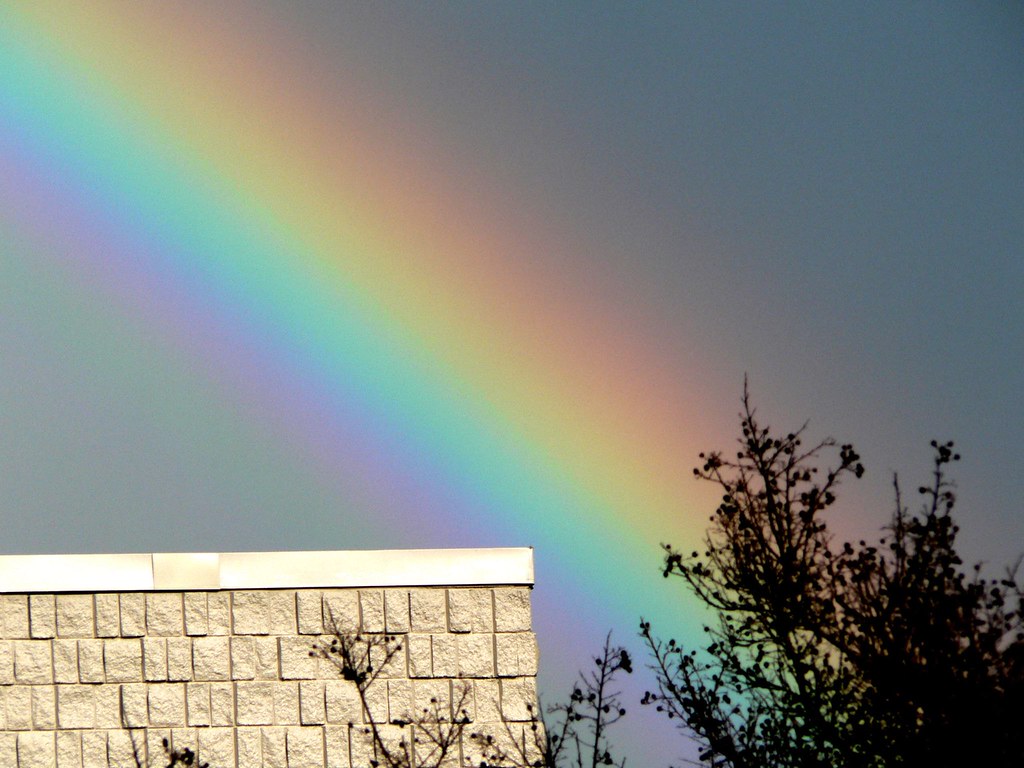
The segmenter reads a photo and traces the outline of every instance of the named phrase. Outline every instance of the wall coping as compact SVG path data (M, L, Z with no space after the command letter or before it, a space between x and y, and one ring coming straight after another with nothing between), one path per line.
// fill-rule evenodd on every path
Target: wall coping
M533 548L443 549L193 553L22 555L0 556L0 593L76 592L118 592L198 590L428 586L528 585L534 584Z

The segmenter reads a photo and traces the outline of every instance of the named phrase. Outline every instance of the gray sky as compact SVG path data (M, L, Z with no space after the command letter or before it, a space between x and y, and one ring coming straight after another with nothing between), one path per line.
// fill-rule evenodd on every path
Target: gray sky
M624 330L659 352L667 370L685 371L680 387L695 422L713 425L701 447L728 447L745 372L763 412L782 429L810 420L812 432L855 443L868 465L869 478L848 493L861 510L836 524L849 535L873 534L889 513L893 470L915 488L929 471L929 439L955 439L965 457L957 468L965 558L1006 564L1024 551L1023 481L1018 467L1024 381L1024 11L1012 3L560 4L520 3L370 4L234 2L205 12L279 54L271 68L301 54L317 93L370 95L351 104L386 143L489 183L479 208L505 222L543 221L547 247L527 266L548 271L553 294L565 285L591 290ZM0 253L0 505L5 552L199 550L403 546L403 540L359 528L359 484L343 472L328 482L310 459L322 437L286 421L267 428L227 381L207 373L190 336L171 344L157 321L130 321L116 279L105 283L102 258L81 271L75 257L12 243ZM638 744L626 737L639 765L670 760L677 745ZM556 609L541 606L538 630L548 658L567 660L574 651L544 637ZM287 374L266 369L253 373L266 390L285 386ZM13 211L16 190L0 186L0 199ZM552 689L567 681L566 670L549 671ZM694 457L679 457L685 473Z

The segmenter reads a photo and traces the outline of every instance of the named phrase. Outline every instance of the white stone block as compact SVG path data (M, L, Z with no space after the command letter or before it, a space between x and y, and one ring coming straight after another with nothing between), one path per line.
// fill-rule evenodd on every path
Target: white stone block
M391 725L386 725L379 726L378 730L381 740L391 756L391 759L401 765L415 764L413 760L411 729L405 726ZM451 768L458 768L456 763ZM457 759L457 746L456 748L456 761ZM449 768L447 764L443 768ZM382 764L387 764L382 760Z
M95 721L95 705L94 701L96 686L84 685L60 685L56 686L58 726L62 729L90 729L94 727Z
M408 634L405 640L407 648L408 664L408 673L411 678L428 678L433 676L431 654L431 636L424 634Z
M54 685L32 686L33 727L37 730L52 730L56 728L56 714Z
M133 733L125 730L116 730L108 733L107 743L108 761L110 766L119 768L133 765L135 752L140 746L138 739Z
M19 640L14 642L14 668L15 678L18 683L29 684L47 684L53 682L53 675L50 643L45 640Z
M510 721L529 721L537 712L536 678L530 677L504 679L500 681L501 695L501 709L504 719Z
M399 722L406 723L413 723L417 716L414 706L413 693L413 683L405 678L400 680L390 680L386 681L388 697L388 722L393 723Z
M184 727L186 723L185 688L182 683L157 683L148 686L149 720L151 725L159 727Z
M208 681L225 681L231 679L231 656L228 637L196 637L192 643L194 679Z
M78 656L79 680L83 683L101 683L105 681L104 664L104 640L78 640Z
M8 595L2 595L3 622L4 632L6 638L17 639L30 637L29 613L28 608L28 597L24 595Z
M300 711L300 721L302 725L323 725L326 721L325 688L324 682L315 680L301 681L299 687Z
M136 750L141 750L141 737L130 731L112 731L106 735L106 764L112 768L122 768L133 763Z
M317 678L326 680L339 678L341 671L339 664L341 660L338 655L329 653L325 656L316 651L317 655ZM334 638L322 637L319 642L319 647L326 649L330 647L330 640Z
M0 640L0 685L9 685L15 683L14 670L14 655L12 643L6 640Z
M269 619L269 633L275 635L292 635L297 634L296 599L294 590L272 590L268 593L268 604L270 612Z
M287 729L287 756L289 768L324 768L324 752L323 731L319 728L311 728L293 727Z
M298 682L278 682L273 684L275 722L280 725L298 725L300 721Z
M228 726L235 724L235 700L234 685L230 683L210 683L211 712L211 726Z
M198 752L203 762L208 762L212 766L235 766L235 745L234 730L230 728L215 727L198 729Z
M94 696L97 728L116 729L122 728L120 689L118 685L101 685L94 688Z
M324 625L327 633L340 633L357 632L359 628L359 602L357 590L330 590L323 593L323 605Z
M458 647L458 673L460 677L494 677L494 636L489 634L465 634L456 636L456 643Z
M146 626L148 635L170 637L180 636L184 634L183 609L182 594L175 592L168 593L146 593Z
M386 646L381 645L372 647L370 651L370 657L372 666L379 671L379 678L403 678L408 676L407 655L405 636L398 636L388 642Z
M142 681L142 642L138 639L110 639L104 641L104 668L107 682L133 682Z
M382 590L376 589L372 590L359 590L361 631L371 633L381 633L385 631L386 627L384 605L384 594Z
M67 594L56 596L56 628L58 637L81 638L93 637L95 633L95 624L93 612L93 594Z
M408 590L400 589L387 589L385 593L385 615L386 631L390 633L405 633L409 631L410 627L409 596Z
M147 728L143 739L149 758L149 764L148 768L165 768L166 753L164 749L164 738L170 745L173 731L171 729L163 728Z
M436 634L432 636L432 673L434 677L458 677L458 661L457 636L446 634Z
M531 630L530 590L526 587L503 587L494 589L494 612L495 628L497 632L518 632Z
M199 749L198 735L198 729L192 728L172 728L170 740L172 748L179 750L186 748L191 749L194 753Z
M191 727L212 725L210 683L186 683L186 708L187 724Z
M255 676L255 653L252 637L230 637L231 678L235 680L252 680Z
M363 720L362 711L357 689L353 682L338 680L326 682L325 687L326 709L327 719L329 723L344 725L351 723L360 724Z
M352 766L369 766L376 759L374 745L370 729L366 727L359 727L351 729L349 735L351 762Z
M542 721L538 721L523 725L525 749L525 762L531 765L543 765L542 760L546 743L546 739Z
M267 682L237 682L235 686L235 707L238 725L274 725L274 689L277 683Z
M461 764L462 768L478 768L478 766L491 764L492 750L484 739L484 733L475 731L463 737L462 752L462 760Z
M53 640L53 652L54 680L58 683L77 683L79 679L77 640Z
M167 642L168 681L188 681L193 679L192 639L186 637L168 637Z
M208 635L231 635L231 593L226 591L207 593L207 609Z
M280 666L280 675L282 680L308 680L317 678L319 665L317 657L310 655L312 644L309 636L278 637Z
M413 745L414 753L412 760L414 765L424 764L444 768L461 768L460 758L461 752L458 742L449 747L446 753L442 754L441 748L436 745L430 737L426 735L422 727L414 727L411 735L416 740ZM477 768L478 764L472 767Z
M53 732L24 732L17 735L17 762L18 768L55 768L56 761L55 737Z
M269 633L270 619L267 592L263 591L239 591L232 593L232 626L235 634L244 635L265 635Z
M120 633L120 611L118 594L96 594L94 604L97 637L117 637Z
M107 757L107 731L83 731L81 735L82 761L83 768L108 768Z
M278 656L278 645L276 637L271 636L267 637L254 637L255 673L256 679L265 680L280 680L280 668Z
M495 680L474 680L473 685L473 703L475 711L473 717L474 722L501 722L501 691L499 682Z
M451 707L453 715L460 719L467 721L472 721L475 716L474 689L472 681L466 680L452 681L453 698Z
M82 758L81 739L80 734L72 732L58 732L56 735L56 748L57 768L82 768Z
M15 766L17 763L17 735L13 733L0 732L0 765L7 766Z
M287 590L262 590L260 591L241 591L233 593L232 604L232 616L234 633L244 635L295 634L297 630L295 604L295 593Z
M502 677L510 677L533 676L537 674L538 651L534 633L530 632L520 633L500 633L495 635L496 653L496 670L498 675Z
M529 764L523 758L525 751L522 726L507 726L503 724L492 724L475 731L479 738L464 737L462 748L462 768L476 768L481 765L518 765ZM500 755L508 756L508 760L499 759Z
M378 681L370 686L365 690L366 705L370 720L379 724L387 723L388 719L388 706L387 685L386 681Z
M485 633L494 632L492 590L481 588L448 589L448 619L450 631L455 632L472 632Z
M439 716L448 719L452 717L451 683L447 680L435 680L417 680L412 683L413 694L412 709L415 720L435 719Z
M183 596L185 632L190 636L206 636L209 632L207 598L208 592L185 592Z
M6 690L6 727L10 730L30 730L32 726L32 686L12 686Z
M263 756L264 768L289 768L287 762L286 729L282 727L266 727L261 729L261 745Z
M349 730L347 726L327 726L324 730L324 735L326 751L326 759L328 768L351 768L351 763L349 757Z
M299 634L314 635L324 634L322 592L313 590L300 590L297 594L297 610L298 630Z
M235 733L235 737L237 768L262 768L263 764L260 729L253 727L238 727Z
M145 595L138 593L127 593L119 595L120 621L121 626L120 633L122 637L140 637L146 634L146 608Z
M167 681L168 677L167 666L167 642L165 638L153 638L147 637L142 639L144 663L144 679L151 682Z
M411 630L415 632L447 632L447 618L446 589L417 588L410 591L410 606Z
M133 727L144 727L149 724L148 715L148 686L143 683L121 685L121 713L124 726Z
M55 601L54 595L34 594L29 597L30 632L32 638L52 638L56 636L56 624Z

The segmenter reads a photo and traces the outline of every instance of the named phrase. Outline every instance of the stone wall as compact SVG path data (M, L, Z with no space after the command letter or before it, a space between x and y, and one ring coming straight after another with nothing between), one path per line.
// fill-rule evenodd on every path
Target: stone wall
M451 702L462 699L471 722L452 764L479 765L479 754L468 732L521 733L536 699L537 650L531 627L530 588L523 576L483 585L428 585L422 573L411 587L387 584L379 573L361 579L378 585L275 588L18 593L8 591L0 597L0 765L21 768L102 768L133 765L132 736L152 765L161 765L163 738L176 748L191 747L217 768L276 766L292 768L362 768L369 765L374 750L364 730L366 719L353 684L340 678L336 666L310 653L315 642L328 640L331 632L393 635L401 649L370 690L371 716L375 722L408 721L437 702L450 715ZM387 739L408 738L410 726L384 725ZM289 582L278 572L263 581ZM478 582L483 576L474 572L465 580Z

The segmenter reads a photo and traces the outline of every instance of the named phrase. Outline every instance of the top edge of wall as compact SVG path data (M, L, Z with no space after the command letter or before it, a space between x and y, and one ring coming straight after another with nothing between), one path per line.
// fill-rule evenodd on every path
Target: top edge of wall
M184 553L38 555L0 555L0 593L165 591L171 590L266 589L285 588L513 585L533 585L533 548L454 549Z

